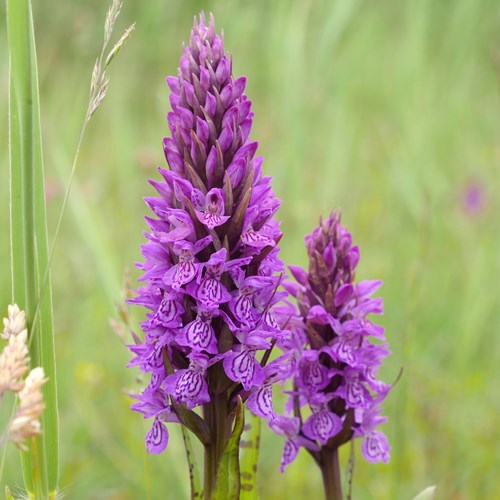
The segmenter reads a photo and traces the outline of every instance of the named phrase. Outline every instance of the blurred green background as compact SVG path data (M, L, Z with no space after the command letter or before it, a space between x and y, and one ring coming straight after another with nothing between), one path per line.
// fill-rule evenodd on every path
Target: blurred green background
M284 202L278 216L283 226L282 256L287 263L306 264L302 237L316 225L319 214L339 207L362 252L358 278L383 278L386 313L382 320L394 353L383 370L385 380L393 382L402 366L405 372L384 405L390 422L383 427L393 446L390 465L371 465L356 452L353 499L410 499L427 485L438 484L438 499L500 499L498 472L500 464L500 286L500 199L500 5L495 0L241 0L237 1L125 0L117 32L137 20L137 29L111 69L109 94L89 126L53 263L54 297L61 425L61 483L68 499L188 499L187 469L179 429L171 425L171 444L163 456L147 456L142 439L149 426L129 408L127 393L138 388L135 371L125 369L129 354L107 323L115 314L124 269L139 259L146 209L141 197L152 194L147 178L158 178L156 166L164 163L161 140L167 133L168 90L163 77L176 72L182 42L188 39L193 16L202 9L215 15L217 27L224 30L227 50L233 54L235 75L248 75L248 93L254 102L255 121L252 137L259 140L267 174L274 176L274 189ZM54 231L87 100L91 69L102 44L102 28L108 2L102 0L34 2L39 64L50 234ZM282 477L278 471L282 441L265 428L260 463L260 492L263 499L321 498L321 475L305 451ZM3 314L10 299L9 264L7 116L8 65L3 3L0 7L0 303ZM0 487L21 485L18 451L9 447Z

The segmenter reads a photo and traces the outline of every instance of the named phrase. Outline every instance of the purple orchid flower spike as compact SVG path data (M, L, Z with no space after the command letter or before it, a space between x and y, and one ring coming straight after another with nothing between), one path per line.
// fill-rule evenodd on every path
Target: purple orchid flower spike
M168 409L203 441L208 462L218 464L223 448L219 444L227 442L239 396L244 402L249 395L264 390L257 399L265 401L266 408L272 408L271 394L263 367L272 347L283 334L274 317L273 310L286 293L276 291L285 268L278 257L281 234L278 222L273 218L280 204L271 187L271 179L262 174L262 157L256 156L258 143L249 139L253 117L251 102L245 94L246 78L232 75L232 60L225 52L223 39L216 34L213 18L207 21L202 13L195 21L189 42L184 48L177 76L167 77L171 108L166 118L171 135L162 141L169 169L159 168L161 179L149 181L159 196L145 198L153 216L146 218L149 229L142 250L144 262L139 264L144 284L131 302L147 308L148 312L142 326L145 333L144 341L130 346L134 356L129 366L137 366L152 378L132 408L155 420L147 439L147 450L155 454L165 448L168 438L161 411ZM215 470L206 479L206 491L212 491ZM155 402L155 413L150 409L152 396ZM201 416L192 410L202 406Z
M275 309L275 314L282 327L287 324L288 333L280 338L278 345L290 361L290 374L294 384L286 407L300 422L298 429L291 434L291 423L286 427L278 417L270 418L270 425L278 434L287 435L283 467L296 457L297 438L301 437L317 444L317 450L309 450L323 471L326 498L341 498L340 481L330 480L338 477L338 447L356 437L362 437L362 453L369 462L388 462L390 449L387 437L376 427L387 420L380 415L380 405L392 387L377 379L377 373L384 359L389 353L383 328L373 323L367 316L384 312L382 299L372 297L381 284L378 280L355 283L355 270L360 258L359 248L353 245L351 235L340 223L340 217L333 213L305 238L309 259L308 271L294 265L289 268L296 282L284 282L285 289L297 300L297 308L287 302ZM304 422L301 418L302 406L309 406L310 414Z

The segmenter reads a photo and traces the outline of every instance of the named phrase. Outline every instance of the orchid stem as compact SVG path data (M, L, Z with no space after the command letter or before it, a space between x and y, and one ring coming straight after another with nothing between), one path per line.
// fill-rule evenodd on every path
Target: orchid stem
M219 463L229 438L228 431L227 420L228 416L227 411L227 391L221 393L212 395L211 402L204 407L205 418L210 430L210 443L205 446L204 494L205 500L210 500L212 497L212 493L216 480Z
M320 465L322 473L323 484L324 488L325 500L342 500L342 492L340 472L338 452L338 448L332 448L322 447L320 454Z

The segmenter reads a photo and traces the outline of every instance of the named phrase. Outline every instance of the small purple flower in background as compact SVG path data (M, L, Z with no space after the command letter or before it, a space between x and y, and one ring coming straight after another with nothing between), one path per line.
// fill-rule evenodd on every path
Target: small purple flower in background
M217 421L210 417L214 405L220 405L217 415L231 415L236 406L237 396L250 400L254 413L273 415L270 383L286 372L278 367L268 378L268 368L261 365L263 353L269 350L282 334L273 316L273 306L287 294L278 291L284 264L278 259L277 245L282 235L274 215L280 205L270 186L271 179L262 174L262 158L256 157L257 143L249 140L253 116L251 102L244 93L246 78L233 78L231 58L226 55L222 38L215 34L213 17L207 25L202 13L195 21L189 44L184 48L177 77L167 77L172 110L167 118L171 136L163 140L165 154L170 170L159 169L162 181L150 181L160 196L145 199L155 216L146 218L150 230L141 251L145 262L137 265L144 272L141 280L145 282L132 302L150 309L142 326L145 333L144 341L129 346L135 357L128 363L151 375L150 381L132 408L155 421L146 438L149 453L161 453L168 444L168 435L164 421L179 421L195 432L192 422L199 424L200 417L191 413L191 421L185 418L194 407L203 406L204 424L210 437L222 432L227 440L228 423L220 416ZM207 441L204 446L209 454L211 444Z
M289 303L281 306L275 311L280 324L286 325L290 333L277 341L289 361L294 385L286 409L295 416L292 420L281 417L269 418L271 428L287 438L282 463L282 469L295 458L299 443L308 448L322 469L324 477L334 472L325 470L330 462L327 457L337 452L338 447L355 437L363 437L362 452L368 462L388 462L390 447L386 436L375 428L387 419L379 416L380 406L391 387L375 378L383 360L389 353L383 329L367 318L371 314L383 314L383 299L371 297L381 285L381 281L367 281L355 282L355 271L360 255L359 248L353 245L351 235L340 223L340 216L333 213L305 238L309 259L309 271L291 265L290 270L297 282L285 281L284 286L297 301L297 307ZM300 410L305 406L309 407L308 416L303 422Z
M487 200L485 187L480 181L469 181L464 187L461 196L461 208L468 216L475 216L481 214L485 209Z

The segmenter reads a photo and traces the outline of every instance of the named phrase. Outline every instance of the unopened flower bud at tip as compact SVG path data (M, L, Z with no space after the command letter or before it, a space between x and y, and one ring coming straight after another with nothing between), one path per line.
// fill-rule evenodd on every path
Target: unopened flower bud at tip
M3 319L4 327L4 331L1 336L7 341L11 335L17 335L25 329L26 323L25 312L20 309L17 305L18 304L8 305L8 317Z

